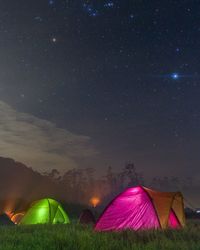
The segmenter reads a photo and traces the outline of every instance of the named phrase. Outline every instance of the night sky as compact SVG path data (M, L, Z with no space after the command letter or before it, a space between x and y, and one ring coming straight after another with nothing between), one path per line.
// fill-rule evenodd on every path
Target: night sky
M93 167L102 173L110 164L116 172L128 161L134 162L138 171L143 172L145 176L193 176L200 179L199 165L200 161L199 149L200 145L200 2L196 0L157 0L118 0L114 1L48 0L8 0L0 2L0 135L0 147L1 155L19 160L40 171L56 168L62 170L77 167Z

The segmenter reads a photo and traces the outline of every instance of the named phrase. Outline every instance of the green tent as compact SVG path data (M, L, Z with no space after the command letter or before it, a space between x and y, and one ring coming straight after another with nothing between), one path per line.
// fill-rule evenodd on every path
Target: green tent
M23 217L19 224L21 225L36 224L65 224L70 223L69 219L67 215L59 203L52 199L47 198L34 202Z

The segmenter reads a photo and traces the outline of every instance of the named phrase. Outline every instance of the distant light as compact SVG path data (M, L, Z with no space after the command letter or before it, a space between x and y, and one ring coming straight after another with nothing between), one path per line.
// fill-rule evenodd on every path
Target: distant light
M195 211L197 212L196 213L200 214L200 209Z
M93 197L90 199L90 203L94 208L100 203L100 199L97 197Z

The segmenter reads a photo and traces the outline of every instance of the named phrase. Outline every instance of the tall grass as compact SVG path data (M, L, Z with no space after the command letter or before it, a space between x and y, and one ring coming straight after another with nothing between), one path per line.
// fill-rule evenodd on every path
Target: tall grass
M47 225L25 226L13 226L15 227L3 226L0 227L0 249L5 250L27 250L31 249L44 250L60 249L79 250L77 249L86 250L160 250L200 250L200 223L196 222L190 222L186 228L177 231L173 230L161 231L141 231L139 232L127 231L116 233L98 233L93 231L91 227L84 227L75 223L68 225Z

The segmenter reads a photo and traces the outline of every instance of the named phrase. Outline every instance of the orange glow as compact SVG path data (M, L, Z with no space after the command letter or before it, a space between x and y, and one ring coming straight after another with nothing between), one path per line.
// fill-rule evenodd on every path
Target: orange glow
M90 199L90 203L94 208L100 203L100 199L97 197L93 197Z
M10 213L11 215L14 210L15 205L14 202L8 201L6 201L4 205L3 210L6 214L8 214L9 217Z
M11 218L12 221L16 224L18 224L24 215L24 213L16 213L18 214L14 214Z

